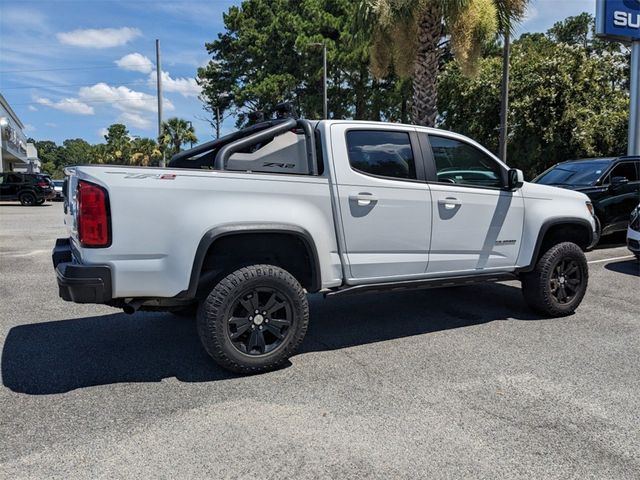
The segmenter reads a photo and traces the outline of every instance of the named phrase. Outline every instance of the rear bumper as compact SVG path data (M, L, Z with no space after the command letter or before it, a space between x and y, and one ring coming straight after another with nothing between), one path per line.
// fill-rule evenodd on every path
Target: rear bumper
M96 303L101 304L109 302L112 298L112 281L111 268L107 265L85 265L75 262L73 258L70 240L66 238L57 239L52 254L53 265L56 272L59 294L62 299L78 303Z

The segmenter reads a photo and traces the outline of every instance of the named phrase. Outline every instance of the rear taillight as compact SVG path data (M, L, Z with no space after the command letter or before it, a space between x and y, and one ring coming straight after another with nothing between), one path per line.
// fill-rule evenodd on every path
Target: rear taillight
M40 180L37 184L37 186L44 188L49 187L49 183L43 180Z
M81 180L78 184L78 214L77 218L78 226L78 233L80 242L83 247L108 247L111 243L110 224L108 200L107 192L102 187Z

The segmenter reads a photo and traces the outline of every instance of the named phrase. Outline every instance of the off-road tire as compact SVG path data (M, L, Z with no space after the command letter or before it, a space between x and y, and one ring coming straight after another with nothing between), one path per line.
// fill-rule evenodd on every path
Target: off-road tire
M525 300L531 308L546 316L553 317L559 317L572 314L580 304L585 295L588 283L588 265L585 255L578 245L570 242L564 242L552 246L537 262L533 271L521 275L522 289ZM554 270L564 260L573 260L580 271L581 280L572 299L566 303L560 303L552 293L551 280Z
M223 278L212 290L205 300L200 303L197 314L197 326L200 339L207 353L222 367L235 373L252 374L272 370L282 366L298 349L304 338L308 326L309 310L305 291L298 281L287 271L272 265L259 264L245 267L237 270ZM276 289L288 303L292 317L287 335L280 345L272 351L259 355L243 353L234 345L230 337L230 328L228 320L231 316L232 310L244 293L256 288Z
M32 206L36 204L36 197L33 193L29 192L20 193L19 200L22 206Z

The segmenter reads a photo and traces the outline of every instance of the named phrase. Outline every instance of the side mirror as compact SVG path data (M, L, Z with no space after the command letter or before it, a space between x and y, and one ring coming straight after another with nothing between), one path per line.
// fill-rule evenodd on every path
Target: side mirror
M524 176L522 171L518 169L509 169L507 173L508 187L510 190L514 190L518 189L522 187L524 183Z
M611 183L610 181L611 186L616 186L628 183L629 182L628 178L627 178L623 176L613 176L611 179Z

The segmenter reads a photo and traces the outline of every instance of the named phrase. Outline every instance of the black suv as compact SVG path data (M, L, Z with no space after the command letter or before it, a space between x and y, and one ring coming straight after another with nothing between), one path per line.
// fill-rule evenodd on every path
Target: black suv
M629 222L629 216L640 201L640 157L630 156L623 157L575 160L558 163L535 178L533 182L575 190L586 194L592 201L597 219L600 225L601 235L606 235L620 231L625 231Z
M4 172L0 174L0 200L19 200L21 204L26 206L39 205L43 204L47 199L52 199L55 195L54 186L52 181L48 175L13 172Z

